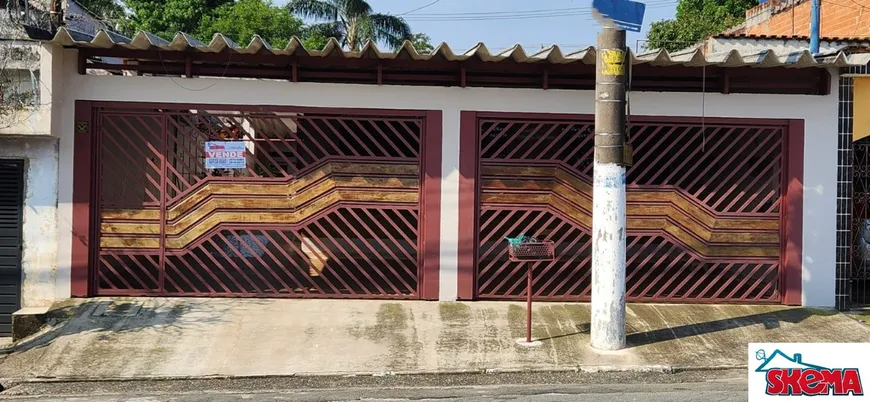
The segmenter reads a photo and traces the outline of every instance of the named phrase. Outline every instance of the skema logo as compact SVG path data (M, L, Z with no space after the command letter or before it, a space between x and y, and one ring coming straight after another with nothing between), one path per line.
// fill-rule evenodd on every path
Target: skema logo
M860 372L858 368L828 368L803 362L802 355L797 353L790 357L777 348L768 358L763 350L756 351L756 359L763 362L755 371L765 373L766 383L766 394L774 396L797 396L801 395L810 396L826 395L835 396L860 396L864 395Z

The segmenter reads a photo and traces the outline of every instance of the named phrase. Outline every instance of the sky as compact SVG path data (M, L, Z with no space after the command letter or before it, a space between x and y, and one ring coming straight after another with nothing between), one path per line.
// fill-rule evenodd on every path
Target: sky
M520 43L526 50L537 49L554 44L571 51L595 44L600 25L591 15L591 0L541 0L537 1L509 0L440 0L428 7L408 13L412 10L434 2L434 0L367 0L377 13L402 14L414 31L427 34L431 37L433 45L446 41L454 52L464 51L483 41L491 51L500 50ZM678 0L646 0L647 7L644 19L644 27L641 33L628 33L627 43L633 49L642 48L644 37L651 21L673 18ZM275 3L287 3L283 0Z

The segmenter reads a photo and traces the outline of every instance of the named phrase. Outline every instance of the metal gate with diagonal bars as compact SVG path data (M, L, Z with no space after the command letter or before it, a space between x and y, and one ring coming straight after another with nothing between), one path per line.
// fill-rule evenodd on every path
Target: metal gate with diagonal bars
M634 149L634 165L627 173L627 297L632 301L723 302L733 301L774 302L781 301L781 205L785 127L691 121L677 122L672 120L632 122L629 140ZM591 245L593 133L592 118L578 120L537 118L478 118L478 230L476 296L482 299L517 299L525 296L524 268L509 259L504 239L523 233L556 242L556 261L535 263L534 296L538 299L589 300L591 289Z
M419 298L421 167L424 128L422 116L295 112L266 112L189 109L154 109L140 110L101 108L94 114L97 127L94 144L97 180L96 222L98 241L93 256L92 285L97 295L202 295L295 297ZM209 169L205 168L205 141L242 141L247 158L245 169Z

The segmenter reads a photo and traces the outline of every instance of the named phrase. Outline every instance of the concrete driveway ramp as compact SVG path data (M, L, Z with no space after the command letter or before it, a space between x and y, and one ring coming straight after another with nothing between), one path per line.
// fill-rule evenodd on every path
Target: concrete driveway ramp
M539 303L534 307L533 336L542 346L531 348L518 346L514 341L525 336L525 308L523 304L492 302L459 303L310 300L125 298L80 300L57 306L51 314L61 322L16 345L0 365L0 377L7 379L44 377L57 378L114 378L229 375L360 374L502 370L667 370L673 368L744 367L748 342L870 342L870 329L835 311L771 306L661 305L644 304L628 306L629 349L605 354L589 348L589 310L586 304Z
M92 316L109 317L132 317L137 315L141 309L143 304L141 301L113 301L102 301L98 303L91 313Z

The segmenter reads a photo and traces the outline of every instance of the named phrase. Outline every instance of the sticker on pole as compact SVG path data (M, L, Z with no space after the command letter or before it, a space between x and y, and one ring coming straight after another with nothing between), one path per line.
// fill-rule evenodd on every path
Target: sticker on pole
M238 141L210 141L205 143L205 151L206 155L205 164L205 169L242 169L246 168L246 147L244 142Z
M870 371L870 361L865 357L870 356L870 343L750 343L748 349L748 401L782 401L799 400L822 401L842 400L849 401L868 401L870 397L867 393L865 379Z
M618 49L607 49L599 51L602 59L601 68L601 73L606 76L620 76L625 75L625 52Z
M612 24L621 29L634 32L640 32L643 23L643 19L645 12L645 4L639 2L628 0L593 0L593 13L594 17L603 23Z

